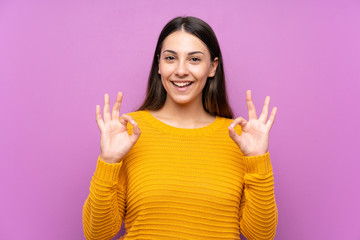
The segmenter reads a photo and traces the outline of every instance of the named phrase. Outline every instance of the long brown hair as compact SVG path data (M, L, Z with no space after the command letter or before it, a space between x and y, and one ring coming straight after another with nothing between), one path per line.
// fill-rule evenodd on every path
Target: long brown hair
M228 118L233 118L234 115L228 102L225 83L225 78L222 55L216 36L211 27L204 21L198 18L189 16L187 17L176 17L166 24L159 36L153 58L151 70L149 75L146 96L144 102L138 110L158 110L162 108L166 99L166 91L163 86L161 81L161 77L158 73L159 68L158 67L160 53L164 39L172 33L182 29L189 33L194 35L200 39L207 46L211 56L211 61L214 61L216 56L218 59L218 65L214 77L208 77L202 93L202 99L204 110L210 114Z

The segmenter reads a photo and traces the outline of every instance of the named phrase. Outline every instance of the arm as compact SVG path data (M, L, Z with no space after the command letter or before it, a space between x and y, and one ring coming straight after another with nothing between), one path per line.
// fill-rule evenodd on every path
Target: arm
M245 157L245 165L244 188L240 206L240 216L239 221L241 232L248 240L274 239L278 220L278 215L274 192L274 182L272 168L268 151L266 154L259 156Z
M125 211L126 187L125 174L123 174L122 163L109 164L105 162L99 157L94 175L93 175L90 187L90 192L83 206L83 228L86 239L110 239L115 236L118 232L120 230Z
M96 105L96 120L101 133L100 143L101 153L98 159L97 166L91 182L90 193L83 207L83 226L86 239L111 239L120 230L125 211L126 187L126 176L122 161L123 157L127 154L139 138L141 132L137 124L130 115L123 114L119 119L119 113L122 100L122 93L119 91L111 115L110 112L110 99L107 93L104 97L104 120L102 119L100 106ZM130 135L127 126L128 122L132 126Z
M269 133L275 119L277 108L273 108L268 120L268 114L270 99L269 95L265 100L263 110L259 118L257 116L255 107L253 103L250 89L246 93L246 99L249 117L249 122L241 117L235 119L229 127L229 135L239 147L244 155L245 170L244 177L244 187L240 207L240 217L239 221L241 232L250 240L269 239L273 239L275 235L278 218L277 213L277 209L274 194L274 184L272 168L268 151L269 139ZM235 129L236 125L241 125L241 129Z

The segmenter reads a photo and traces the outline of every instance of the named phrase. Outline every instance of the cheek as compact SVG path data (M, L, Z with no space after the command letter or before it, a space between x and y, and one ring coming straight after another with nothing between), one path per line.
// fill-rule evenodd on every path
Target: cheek
M173 71L172 67L173 69L173 67L169 65L159 64L159 73L160 73L162 78L165 78L170 75Z
M203 67L194 68L193 71L192 71L195 76L200 79L204 79L206 80L210 72L210 69L206 66L201 66Z
M169 83L168 80L169 79L171 75L171 71L168 66L165 66L161 64L159 64L159 71L160 77L162 84L166 91L168 90L167 84Z

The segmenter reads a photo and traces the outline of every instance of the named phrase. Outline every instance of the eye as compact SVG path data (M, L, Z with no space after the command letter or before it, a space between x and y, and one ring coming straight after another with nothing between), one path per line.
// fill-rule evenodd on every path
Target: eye
M175 59L175 57L173 56L167 56L163 59L170 61L176 60Z
M192 57L191 59L190 57L190 61L194 62L198 62L202 60L201 59L196 57Z

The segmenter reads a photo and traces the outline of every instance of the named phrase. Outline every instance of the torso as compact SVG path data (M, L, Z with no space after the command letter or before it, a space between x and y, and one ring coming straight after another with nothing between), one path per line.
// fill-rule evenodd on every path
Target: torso
M128 232L126 239L137 239L143 236L148 236L154 239L208 239L215 236L219 239L239 239L239 209L243 186L244 165L243 156L236 144L229 138L227 127L232 120L217 117L213 121L201 128L191 129L173 127L156 118L146 111L131 113L142 132L138 141L128 154L124 160L127 182L126 209L125 225Z

